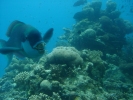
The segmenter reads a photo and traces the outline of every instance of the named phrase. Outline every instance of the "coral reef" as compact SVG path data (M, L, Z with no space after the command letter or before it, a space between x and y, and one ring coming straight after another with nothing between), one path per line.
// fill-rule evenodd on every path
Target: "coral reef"
M120 17L121 12L117 10L117 4L114 2L110 0L107 1L106 8L107 9L103 10L101 8L102 3L98 0L94 0L90 3L89 3L84 7L83 7L82 11L78 12L74 15L74 19L77 21L72 30L66 29L70 31L65 31L65 34L60 38L61 40L65 39L70 44L79 50L88 49L94 50L98 50L102 51L106 56L106 53L114 54L118 54L121 55L121 51L122 47L126 44L126 41L125 36L128 34L133 32L133 26L130 22L125 20L121 18ZM95 35L94 33L92 38L91 35L93 34L90 32L88 32L89 36L83 37L81 36L89 29L91 29L95 31Z
M108 59L109 60L105 61L102 59L103 53L100 51L85 49L81 51L77 51L75 48L69 47L56 47L52 52L56 49L63 48L63 50L67 48L68 49L74 49L73 53L77 53L81 55L76 57L82 57L82 63L83 64L79 65L72 63L66 64L68 63L50 63L47 57L49 57L49 54L48 54L40 59L38 63L34 63L30 65L34 67L32 68L28 71L22 71L18 73L11 74L9 75L13 75L8 78L6 74L1 80L0 78L0 99L2 100L11 99L18 100L16 99L25 100L78 100L108 100L121 99L126 100L133 97L132 96L133 88L131 78L127 78L129 77L123 74L123 73L118 66L114 65L116 62L112 61L112 59L116 59L117 56L113 55L112 56L108 54ZM21 91L16 95L18 96L13 96L13 94L15 94L19 91ZM56 59L60 57L59 56L55 56L53 57ZM11 73L13 69L8 71L8 73ZM64 60L63 56L60 56ZM69 59L68 61L65 62L69 62ZM11 67L12 69L12 66L8 66ZM22 61L17 61L20 62ZM14 66L15 68L15 63ZM5 88L7 87L8 89Z
M111 0L107 1L105 10L101 10L102 2L98 0L93 0L92 2L84 6L81 12L77 12L74 16L76 23L73 27L73 29L63 28L66 33L58 38L60 39L57 45L52 52L44 55L39 59L31 59L27 58L20 60L14 56L12 61L10 65L5 69L6 71L5 75L0 79L0 100L133 100L133 60L133 56L132 39L126 40L125 36L133 31L133 25L129 22L121 18L120 17L121 12L117 10L117 4Z

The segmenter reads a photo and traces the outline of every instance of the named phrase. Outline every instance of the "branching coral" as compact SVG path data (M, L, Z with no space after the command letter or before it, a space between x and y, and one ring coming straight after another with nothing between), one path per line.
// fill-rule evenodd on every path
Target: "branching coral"
M38 95L31 95L28 100L61 100L60 96L59 95L59 94L53 92L53 93L52 97L49 96L45 94L41 93Z
M26 85L29 80L30 74L31 73L24 71L26 72L22 72L15 76L14 78L14 82L18 84L16 85L22 85L20 84Z
M15 57L13 57L11 64L6 68L6 72L9 72L11 70L17 70L18 72L25 71L29 71L33 68L32 65L33 64L34 64L33 60L28 58L26 58L23 60L18 59ZM26 65L25 66L25 64L26 64Z
M22 72L15 76L14 81L17 83L21 83L22 82L23 83L27 81L29 79L30 73L25 71L26 72Z

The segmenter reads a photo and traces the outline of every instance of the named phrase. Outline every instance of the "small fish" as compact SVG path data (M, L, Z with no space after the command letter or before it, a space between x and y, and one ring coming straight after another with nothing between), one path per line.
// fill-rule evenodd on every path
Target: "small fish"
M53 28L51 28L45 33L43 37L42 37L40 32L37 29L30 25L28 25L22 22L15 20L17 21L13 21L10 25L7 31L6 36L9 37L8 41L7 41L0 39L0 53L6 55L7 55L8 59L8 65L11 61L14 54L15 55L19 58L19 57L24 58L24 57L35 58L40 57L44 54L45 50L44 51L45 44L49 41L53 34Z
M130 13L133 13L133 7L131 8L130 9Z
M124 7L124 5L122 5L121 8L122 10Z
M83 5L88 2L86 1L88 0L79 0L75 2L73 6L75 7L78 6Z

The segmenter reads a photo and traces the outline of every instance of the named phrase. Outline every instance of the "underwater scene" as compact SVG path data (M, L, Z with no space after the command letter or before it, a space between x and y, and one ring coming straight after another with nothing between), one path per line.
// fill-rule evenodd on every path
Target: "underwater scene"
M0 0L0 32L1 30L0 39L0 100L133 100L133 0Z

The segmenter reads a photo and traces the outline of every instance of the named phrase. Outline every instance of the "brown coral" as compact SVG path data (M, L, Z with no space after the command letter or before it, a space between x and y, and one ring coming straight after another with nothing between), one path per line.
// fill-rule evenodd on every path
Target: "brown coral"
M81 58L79 53L78 50L77 50L73 47L64 47L60 46L62 47L56 47L49 55L48 53L47 60L50 64L67 64L70 65L68 64L77 65L81 65L83 61L83 59Z

